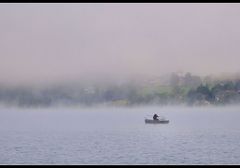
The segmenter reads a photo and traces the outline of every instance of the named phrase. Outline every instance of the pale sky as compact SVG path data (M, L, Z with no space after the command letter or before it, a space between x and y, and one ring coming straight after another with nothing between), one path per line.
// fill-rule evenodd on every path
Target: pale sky
M134 75L160 75L171 72L177 71L190 72L197 75L215 74L225 72L235 73L240 71L240 4L234 3L219 3L213 4L209 3L177 4L170 3L136 4L125 3L118 4L98 3L58 4L29 4L25 3L19 4L5 4L1 3L0 9L0 83L36 83L80 79L112 77L116 78L127 77Z

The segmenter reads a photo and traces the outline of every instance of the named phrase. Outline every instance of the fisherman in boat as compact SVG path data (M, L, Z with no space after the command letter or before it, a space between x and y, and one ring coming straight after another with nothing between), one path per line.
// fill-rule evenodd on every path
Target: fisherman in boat
M158 117L160 117L156 114L154 114L153 119L154 120L159 120Z

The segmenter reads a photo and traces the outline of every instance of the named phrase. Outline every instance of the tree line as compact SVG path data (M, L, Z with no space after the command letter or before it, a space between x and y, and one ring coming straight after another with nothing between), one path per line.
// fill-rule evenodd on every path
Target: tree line
M204 78L190 74L192 73L181 74L173 73L164 81L159 81L154 79L150 81L135 83L130 82L122 84L100 85L93 84L83 85L79 85L72 87L67 86L43 88L39 89L17 87L13 88L0 87L0 103L6 105L12 106L29 107L43 106L45 107L59 105L76 105L91 106L105 104L103 105L124 106L147 105L171 105L184 104L192 106L193 105L214 105L235 104L240 103L240 79L228 80L215 80L209 76Z

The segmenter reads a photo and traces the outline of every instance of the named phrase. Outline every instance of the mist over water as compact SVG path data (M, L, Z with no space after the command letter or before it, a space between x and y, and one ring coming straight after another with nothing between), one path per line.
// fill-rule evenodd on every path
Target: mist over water
M240 4L233 4L224 3L214 4L168 3L160 4L140 3L136 4L116 3L44 4L16 4L5 3L0 5L0 143L0 164L239 164L240 149L239 145L240 135L239 114L240 100L240 82L239 53L240 25L238 21L240 14ZM143 123L145 118L151 119L154 113L167 118L171 123L154 125Z
M1 145L0 152L1 155L0 160L0 164L239 164L239 157L240 149L238 146L240 137L239 134L240 129L238 119L240 117L239 106L231 106L219 108L213 107L214 108L164 107L120 108L59 108L37 109L19 109L9 108L0 110L0 141ZM169 124L151 125L144 123L144 118L151 118L154 113L164 116L171 121Z

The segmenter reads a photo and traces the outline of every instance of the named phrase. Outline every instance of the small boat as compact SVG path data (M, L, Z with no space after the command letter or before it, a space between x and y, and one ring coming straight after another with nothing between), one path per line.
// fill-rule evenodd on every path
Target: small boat
M161 119L157 120L149 119L145 119L145 123L148 124L165 124L169 123L169 120Z

